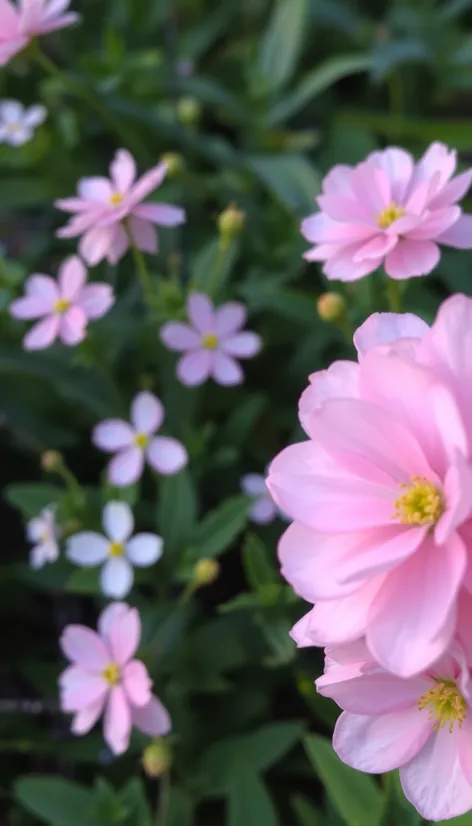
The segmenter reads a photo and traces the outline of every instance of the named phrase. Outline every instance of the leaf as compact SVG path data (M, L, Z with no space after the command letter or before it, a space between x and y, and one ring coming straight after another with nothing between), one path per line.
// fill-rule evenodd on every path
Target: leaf
M6 497L10 503L19 509L26 518L32 518L38 515L40 511L47 507L58 503L65 492L61 487L49 484L35 483L28 484L14 484L6 486Z
M194 820L194 814L192 802L188 794L183 789L173 786L170 792L169 803L166 820L166 826L193 826Z
M77 594L93 595L97 595L101 593L99 578L100 574L100 570L99 566L94 568L80 568L74 571L67 581L66 587L67 591Z
M243 561L246 577L248 582L256 592L266 584L279 584L279 577L273 564L272 559L265 545L259 537L253 533L249 533L246 537L243 547Z
M198 558L206 558L218 556L226 550L231 545L247 524L252 501L249 497L240 495L229 498L218 507L207 514L199 524L193 536L193 543Z
M308 10L308 0L278 0L262 42L259 60L259 71L263 75L270 90L276 90L286 85L294 73L302 49Z
M335 753L329 741L322 737L314 735L307 735L304 740L304 745L310 762L324 785L333 805L348 826L378 826L381 821L383 807L382 796L372 778L366 774L357 771L341 762Z
M390 40L389 42L376 45L372 51L372 75L375 80L379 81L384 79L395 69L405 64L412 63L422 63L431 61L432 56L428 51L422 41L416 38L411 37L409 38Z
M211 241L202 247L195 257L191 269L191 289L200 290L210 295L212 295L228 282L230 276L239 254L239 250L240 246L238 240L233 240L227 249L225 250L224 257L221 258L219 240L217 239Z
M126 812L125 821L125 826L152 826L152 814L143 783L140 778L132 778L120 792L119 798Z
M157 514L157 530L164 540L164 552L167 558L176 555L186 547L194 530L197 519L197 504L196 491L189 471L185 468L177 474L162 479Z
M444 821L437 822L437 826L472 826L472 812L468 812L464 814L464 815Z
M259 178L290 212L294 211L301 216L313 210L314 199L319 194L321 187L321 177L305 158L300 155L284 153L284 154L259 155L249 156L246 159L247 164Z
M297 816L297 826L325 826L325 819L323 813L315 807L311 801L301 795L295 795L291 800L292 806Z
M246 737L247 745L251 763L258 771L265 770L275 763L298 742L303 732L304 727L302 723L284 722L267 724Z
M54 826L99 826L100 821L94 816L95 797L91 791L74 782L57 777L52 777L48 775L33 775L21 778L14 784L15 796L26 809L41 819Z
M233 779L230 790L228 808L228 826L278 826L279 822L273 802L263 782L243 764L238 770Z
M268 116L268 125L273 126L285 121L294 116L314 98L328 89L340 80L350 75L366 71L371 67L372 61L371 56L362 54L341 55L330 58L318 67L305 75L303 79L296 89L276 103L271 109Z

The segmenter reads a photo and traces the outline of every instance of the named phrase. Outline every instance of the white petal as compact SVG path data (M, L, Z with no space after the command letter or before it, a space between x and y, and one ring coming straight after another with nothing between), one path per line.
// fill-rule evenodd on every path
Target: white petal
M105 537L95 532L87 531L75 534L68 539L66 545L66 557L71 561L78 565L86 567L93 567L103 562L107 557L109 543Z
M35 105L28 108L25 113L23 119L23 124L31 128L37 127L43 123L46 119L47 115L47 111L45 107L41 105Z
M134 566L145 567L152 565L162 556L163 548L163 541L161 537L151 533L140 533L130 539L126 545L126 556Z
M45 520L40 517L36 517L29 521L26 526L26 533L27 539L31 542L38 542L42 539L45 534L47 530L47 525Z
M133 425L137 432L150 435L155 433L161 425L164 418L164 409L159 399L152 393L148 391L143 391L136 396L132 404L131 413L131 420Z
M102 518L103 525L106 535L114 542L123 542L130 537L133 530L134 524L133 514L129 505L123 502L116 501L108 502L103 511Z
M134 577L132 568L126 557L112 557L107 560L102 570L100 579L103 593L107 596L116 599L120 599L128 594L132 586Z

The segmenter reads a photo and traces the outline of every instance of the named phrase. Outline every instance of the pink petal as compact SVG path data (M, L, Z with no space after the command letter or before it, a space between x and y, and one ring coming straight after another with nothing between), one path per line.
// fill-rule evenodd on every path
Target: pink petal
M214 358L213 353L209 350L203 348L191 351L180 359L177 366L177 376L182 383L187 386L196 386L205 382L209 377L211 373Z
M120 685L111 690L105 712L104 723L104 737L107 743L114 754L120 754L126 751L128 747L132 727L131 712L124 690Z
M438 246L431 241L411 241L407 238L405 239L400 239L394 250L387 255L385 266L385 270L390 277L397 279L404 279L428 274L435 268L439 261L440 257L440 252ZM436 240L440 241L440 237Z
M253 505L250 511L249 517L255 524L267 524L274 520L277 515L277 508L270 496L267 493L265 496L261 496Z
M41 274L33 274L26 280L26 296L49 303L51 308L60 297L58 286L55 280L49 276Z
M455 151L449 150L447 146L439 142L433 142L428 148L416 166L414 174L414 180L418 181L430 179L437 175L438 177L438 182L437 186L438 190L442 189L453 174L456 166L457 159Z
M431 194L432 187L434 191L434 179L426 179L415 184L411 187L410 192L405 204L405 210L407 214L405 217L409 217L409 213L422 218Z
M444 485L444 491L447 507L436 526L435 533L435 538L439 545L446 541L472 514L472 468L469 463L460 452L456 451L455 459L447 473Z
M422 816L428 820L440 821L463 814L472 808L472 788L464 775L459 760L457 735L444 727L434 734L415 758L401 769L400 774L401 783L405 796L415 807Z
M391 147L381 151L372 153L368 158L368 161L382 167L386 172L390 180L391 186L391 194L392 200L396 203L403 203L407 189L413 173L414 166L414 162L411 154L402 149L395 147Z
M196 333L189 325L179 322L168 322L162 326L159 333L161 341L169 349L177 351L183 351L201 346L201 336Z
M81 710L77 712L73 720L71 728L72 732L76 735L83 735L90 731L102 714L104 706L104 698L103 698Z
M91 704L103 702L108 690L108 686L106 680L98 673L92 673L81 666L73 665L68 668L61 676L60 680L61 696L61 707L63 711L68 712L77 711L85 708Z
M392 191L390 179L385 169L381 168L367 160L361 163L356 167L351 175L350 182L353 193L359 205L358 214L365 209L372 218L381 212L383 208L389 205L392 201Z
M150 701L145 707L133 707L132 712L132 719L135 726L144 733L154 737L163 736L170 732L171 728L171 720L167 711L158 698L153 695Z
M437 243L453 247L459 249L472 249L472 215L467 214L463 214L452 226L436 238Z
M132 204L136 205L158 188L164 179L167 171L167 166L165 163L161 163L149 171L139 179L130 192L130 200Z
M354 335L354 344L360 357L365 355L369 350L377 346L390 343L403 338L422 338L430 327L419 317L410 313L399 314L391 313L374 313L357 329Z
M59 277L58 275L60 297L72 301L76 299L87 278L87 272L81 260L76 256L71 256L62 263L59 269Z
M345 711L358 715L365 715L369 717L388 714L413 707L417 707L418 700L431 686L431 682L423 678L405 680L390 674L372 665L369 672L361 674L350 679L342 679L334 682L332 671L336 677L336 667L315 681L318 692L324 696L332 699ZM338 667L340 671L344 667Z
M216 383L225 386L233 386L244 381L244 374L239 364L232 358L221 351L215 351L212 368L212 374Z
M60 645L63 652L66 657L73 662L91 671L101 671L109 663L110 655L101 637L94 631L82 625L69 625L65 628L60 640Z
M92 284L84 287L81 292L77 301L77 305L84 311L88 319L95 320L104 316L114 303L115 299L112 287L107 284Z
M432 725L426 714L421 712L415 706L380 716L366 716L344 712L336 723L333 739L334 750L343 761L357 770L375 774L387 772L406 764L419 753L429 738L433 739L432 734Z
M359 263L354 262L353 257L358 250L360 245L357 243L344 247L340 248L338 252L328 259L323 271L328 279L332 280L351 281L361 278L377 269L382 264L383 258L373 259L369 258Z
M101 613L98 619L98 631L110 649L110 632L115 622L120 617L124 616L131 608L124 602L115 602L109 603Z
M144 455L142 450L138 447L128 447L117 454L111 461L108 466L108 477L110 482L119 487L125 487L133 484L141 477L144 466Z
M95 427L92 434L92 441L96 446L105 451L114 452L130 446L133 442L134 436L134 431L128 423L118 419L106 420Z
M442 209L438 209L432 212L419 226L408 233L408 238L414 240L420 240L435 239L450 227L456 223L461 214L460 208L455 206L451 206Z
M67 224L56 232L56 237L64 239L73 238L83 234L85 232L90 230L99 223L103 213L103 208L99 208L88 205L86 212L85 210L80 214L71 218Z
M185 223L186 218L185 211L179 207L162 203L153 203L151 204L144 204L134 207L133 214L139 218L162 226L171 227L180 225Z
M74 197L62 199L57 199L54 203L55 207L64 211L72 213L84 211L87 211L90 207L89 203L82 198Z
M135 161L133 157L127 150L121 149L116 154L110 168L111 176L115 190L120 193L126 194L133 184L136 178L137 171Z
M343 164L336 164L323 179L322 186L323 192L327 194L350 194L350 181L353 170L353 167Z
M173 438L169 437L157 437L152 440L147 449L146 455L149 462L153 468L163 475L171 475L181 470L188 463L188 455L186 449L180 442Z
M465 172L455 177L447 183L441 191L434 198L429 205L429 209L437 209L455 203L463 197L469 189L472 182L472 170L470 169Z
M215 313L215 331L218 337L223 337L230 336L243 327L246 320L247 313L244 305L237 302L229 302L218 308Z
M367 643L377 661L386 669L403 677L409 677L426 669L443 654L449 643L454 629L455 620L453 611L466 566L466 553L462 542L457 535L451 537L445 545L438 547L430 536L425 539L421 548L386 577L385 582L371 606L367 636ZM416 634L410 634L413 627Z
M158 252L158 239L156 231L154 227L149 221L139 218L134 215L131 215L129 221L130 231L136 246L142 251L154 254Z
M460 765L463 773L469 784L472 786L472 720L469 712L457 731L457 741Z
M83 236L79 244L79 253L88 265L95 266L105 258L111 254L116 233L116 226L112 224L104 227L95 227L87 231Z
M315 213L302 221L301 228L301 233L309 242L317 244L332 244L345 245L355 242L364 242L371 238L379 232L378 227L373 225L354 223L351 224L334 220L324 213Z
M27 296L26 297L17 299L11 303L9 310L10 314L15 318L23 320L27 320L39 318L50 313L51 311L51 305L49 301Z
M25 350L33 350L42 349L50 346L56 339L59 331L60 319L58 315L52 315L47 317L42 321L35 325L24 338L23 342Z
M2 34L6 37L12 36L18 30L19 15L15 6L8 0L0 0L0 18L2 22L3 29Z
M262 341L259 335L251 332L242 332L224 340L221 344L221 348L226 354L240 358L250 358L255 356L260 350L262 346Z
M133 660L124 667L122 675L123 685L128 698L131 704L135 706L144 706L150 702L152 682L150 678L147 670L143 663L138 660Z
M310 436L310 421L312 416L318 412L325 401L332 398L350 398L359 396L358 379L359 365L353 362L343 361L335 361L328 369L319 371L309 376L310 384L303 392L299 401L299 416L300 422L306 433Z
M140 615L136 608L128 608L128 611L121 611L116 613L108 628L107 636L111 649L113 661L120 666L126 665L134 656L139 645L141 634L141 626Z
M154 394L149 391L142 391L134 398L131 408L131 421L134 428L139 433L150 435L154 434L160 427L164 419L164 409L162 403Z
M353 262L356 264L372 259L376 260L388 254L397 244L397 237L393 235L388 235L384 233L373 238L358 249L353 256Z
M63 343L69 346L74 346L85 338L87 323L87 317L84 311L76 305L68 309L64 314L60 316L59 332L59 336Z
M121 224L117 224L115 227L115 234L107 254L107 260L109 264L116 265L128 250L130 245L129 235Z
M351 223L359 224L363 222L367 224L372 216L367 206L366 206L353 197L346 197L342 195L322 195L317 198L318 207L332 220L348 224Z
M187 310L188 316L192 324L199 333L212 333L216 332L216 315L211 301L205 294L193 292L189 296L187 302Z
M241 489L244 494L254 497L264 496L268 493L265 481L265 478L262 474L250 473L242 477L241 482Z
M80 198L86 200L108 205L111 197L113 194L113 190L110 180L104 177L91 177L79 180L78 187L78 193Z

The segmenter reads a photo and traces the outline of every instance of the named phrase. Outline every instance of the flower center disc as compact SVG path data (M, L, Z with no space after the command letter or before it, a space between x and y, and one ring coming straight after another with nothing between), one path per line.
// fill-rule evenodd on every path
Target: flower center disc
M109 556L114 557L118 557L123 555L124 551L123 545L118 542L111 542L108 548L108 552Z
M204 346L208 349L212 350L216 348L218 344L218 337L213 333L207 333L202 336L202 341Z
M115 192L110 196L109 201L109 205L114 207L120 205L124 199L124 195L118 192Z
M437 684L426 692L418 701L418 708L421 710L429 709L429 719L435 719L434 730L436 731L443 727L448 726L451 733L456 723L461 727L467 713L467 704L454 681L442 680L437 680Z
M135 437L135 442L136 446L142 449L146 448L148 446L149 442L149 436L146 434L142 433L138 433Z
M442 493L430 481L422 477L413 477L409 484L405 483L400 484L400 488L405 489L405 493L395 500L392 518L405 525L435 525L444 511L444 503Z
M388 207L384 207L380 213L376 217L377 225L382 229L386 229L390 227L393 222L405 215L405 211L403 207L399 206L393 201Z
M55 312L61 314L65 312L70 306L70 302L68 299L62 298L60 299L59 299L55 302L54 307Z
M102 672L102 675L107 682L110 686L114 686L118 684L120 679L120 671L119 666L114 663L109 663Z

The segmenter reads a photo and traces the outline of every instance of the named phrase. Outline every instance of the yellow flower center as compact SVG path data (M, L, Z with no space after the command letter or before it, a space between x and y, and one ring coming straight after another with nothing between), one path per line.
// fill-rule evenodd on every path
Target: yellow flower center
M110 206L117 206L121 204L124 199L124 195L118 192L114 192L109 198L108 202Z
M375 216L378 226L383 229L387 229L395 221L405 215L405 211L403 207L399 206L393 201L388 207L384 207L379 214Z
M111 662L105 668L102 672L102 675L107 682L110 686L114 686L118 684L120 680L120 671L119 667L115 663Z
M149 442L149 437L147 434L141 433L137 433L139 434L136 434L134 439L136 446L142 449L146 448L148 446Z
M212 333L207 333L202 336L202 341L204 346L208 349L212 350L216 348L218 344L218 338L216 334Z
M13 135L19 132L22 128L22 124L19 122L11 122L6 126L6 130L9 134Z
M108 552L109 556L114 557L118 557L124 555L124 548L122 543L116 542L111 542L108 548Z
M71 303L68 299L62 298L56 301L54 305L54 311L57 313L61 314L65 312L71 305Z
M400 488L406 490L394 503L395 510L392 518L405 525L433 525L437 523L444 510L444 502L442 494L432 483L425 478L419 477L413 477L409 484L405 483L400 484Z
M437 680L435 685L424 694L418 701L418 707L421 711L429 709L429 719L435 719L434 731L436 731L447 725L451 733L456 722L460 729L467 713L467 704L465 700L454 681L444 680Z

